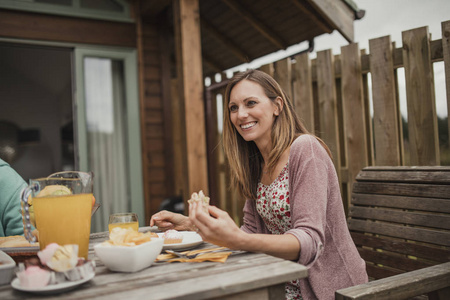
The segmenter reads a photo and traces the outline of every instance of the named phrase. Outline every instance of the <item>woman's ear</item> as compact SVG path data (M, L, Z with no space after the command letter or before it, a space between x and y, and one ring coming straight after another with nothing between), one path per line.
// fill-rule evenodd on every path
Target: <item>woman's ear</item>
M282 98L278 96L275 100L274 102L275 106L274 114L275 116L279 116L280 112L282 111L284 102L283 102Z

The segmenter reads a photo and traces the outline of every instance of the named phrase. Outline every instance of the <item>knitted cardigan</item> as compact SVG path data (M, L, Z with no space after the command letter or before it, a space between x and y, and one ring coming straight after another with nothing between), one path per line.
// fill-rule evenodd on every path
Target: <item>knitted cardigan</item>
M297 262L308 267L308 277L299 281L303 299L334 299L335 290L363 283L368 281L364 260L361 258L349 233L341 197L338 179L332 160L317 139L310 135L301 135L291 145L289 157L289 191L291 215L291 229L284 234L293 234L298 240L301 248ZM241 229L248 233L263 233L270 234L262 219L256 211L256 200L247 200L244 207L244 223Z

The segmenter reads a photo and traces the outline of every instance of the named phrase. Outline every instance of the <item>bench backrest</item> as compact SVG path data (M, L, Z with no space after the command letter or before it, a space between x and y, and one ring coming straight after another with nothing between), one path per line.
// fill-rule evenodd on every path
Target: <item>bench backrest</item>
M368 274L371 279L378 279L450 261L450 167L367 167L360 172L353 187L351 204L348 223L352 237L362 257L366 261Z

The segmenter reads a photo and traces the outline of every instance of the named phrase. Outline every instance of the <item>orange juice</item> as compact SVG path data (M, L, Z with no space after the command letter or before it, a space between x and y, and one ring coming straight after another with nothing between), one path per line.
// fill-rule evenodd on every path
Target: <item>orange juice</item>
M90 194L82 194L55 196L39 197L33 198L33 203L35 214L36 224L39 234L39 242L41 250L51 243L56 243L60 245L73 244L79 244L79 250L78 257L88 258L89 239L91 222L92 199L93 195L91 192Z
M136 231L140 230L139 229L139 223L137 222L128 222L126 223L110 223L109 226L109 231L111 234L112 229L118 227L126 229L126 228L130 228Z

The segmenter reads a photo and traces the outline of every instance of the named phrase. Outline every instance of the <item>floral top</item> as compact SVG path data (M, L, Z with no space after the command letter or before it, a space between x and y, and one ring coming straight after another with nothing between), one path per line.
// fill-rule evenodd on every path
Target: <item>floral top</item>
M289 197L289 183L288 179L289 175L288 169L289 161L279 174L279 176L269 185L265 185L260 182L258 184L256 207L258 214L260 215L269 231L273 234L282 234L291 229L291 215ZM286 286L286 299L302 299L300 293L299 280L289 282Z

